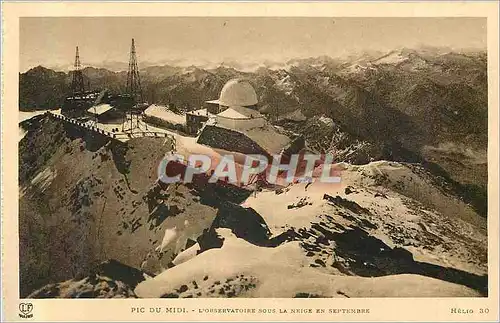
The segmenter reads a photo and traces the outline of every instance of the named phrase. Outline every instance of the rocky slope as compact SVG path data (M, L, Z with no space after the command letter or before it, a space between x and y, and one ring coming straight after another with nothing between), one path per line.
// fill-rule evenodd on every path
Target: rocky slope
M26 124L28 132L20 142L20 250L21 296L40 297L321 297L448 296L487 296L487 244L486 219L457 192L455 184L415 163L378 161L362 165L340 164L342 184L295 184L276 190L267 189L252 195L239 191L181 185L161 185L156 182L156 167L170 143L164 138L142 138L119 144L100 137L92 137L73 127L40 115Z
M126 145L119 145L104 138L92 137L68 125L64 125L42 116L31 128L20 143L20 248L22 293L25 294L50 281L64 280L86 272L95 265L109 258L113 258L138 268L155 271L167 266L170 255L176 251L154 252L162 240L166 228L176 226L181 229L189 225L189 230L183 232L184 240L196 238L201 232L198 227L211 222L216 212L212 207L195 203L196 196L187 188L166 191L158 190L155 184L158 163L170 144L163 139L145 138L131 141ZM187 205L192 205L193 209L186 211ZM179 242L178 249L185 246Z

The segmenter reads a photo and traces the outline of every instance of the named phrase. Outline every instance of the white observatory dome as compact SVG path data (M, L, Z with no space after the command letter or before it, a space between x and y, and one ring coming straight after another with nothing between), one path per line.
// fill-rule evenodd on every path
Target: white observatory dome
M232 79L225 84L221 91L219 99L206 102L209 103L218 104L223 106L232 107L237 106L244 107L256 105L258 102L257 95L254 89L250 83L244 80L240 79Z

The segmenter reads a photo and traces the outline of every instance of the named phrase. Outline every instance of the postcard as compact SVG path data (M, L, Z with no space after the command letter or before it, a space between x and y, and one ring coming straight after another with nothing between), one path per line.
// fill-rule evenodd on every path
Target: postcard
M2 308L5 320L22 322L63 321L358 321L479 322L498 321L498 216L498 2L209 2L187 3L163 2L43 2L3 4L2 107Z

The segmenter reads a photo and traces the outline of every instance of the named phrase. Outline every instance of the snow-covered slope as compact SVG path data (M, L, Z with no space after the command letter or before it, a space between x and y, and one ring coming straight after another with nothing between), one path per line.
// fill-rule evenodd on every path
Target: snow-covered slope
M315 295L323 297L403 297L420 296L425 297L454 296L478 296L477 292L459 285L417 275L401 275L372 278L325 274L308 266L308 260L297 242L290 242L275 248L258 247L234 236L229 229L220 229L219 233L225 241L221 249L212 249L181 265L168 270L152 279L145 280L136 287L135 292L140 297L235 297L265 297L269 298L298 297L302 295Z
M140 283L134 291L140 297L293 297L299 295L313 295L325 297L475 296L486 293L487 280L485 219L480 217L467 205L428 178L426 173L409 165L380 161L361 166L342 165L342 184L295 184L278 191L263 191L249 198L241 205L259 212L272 234L266 246L256 246L234 236L230 229L218 229L217 233L223 241L222 247L184 257L183 262L150 280Z

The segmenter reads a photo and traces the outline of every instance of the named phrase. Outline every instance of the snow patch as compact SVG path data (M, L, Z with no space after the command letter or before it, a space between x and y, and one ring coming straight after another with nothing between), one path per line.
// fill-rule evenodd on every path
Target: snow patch
M185 124L186 120L185 119L185 115L177 114L168 109L167 107L155 105L154 104L150 106L144 111L145 115L149 117L155 117L173 124Z
M192 246L179 254L178 254L172 262L175 265L179 265L193 258L197 255L199 250L201 249L199 244L197 243Z
M284 92L285 92L286 95L291 95L294 89L294 85L290 78L290 74L289 76L288 74L281 79L280 79L276 82L276 86Z
M56 171L51 169L52 168L48 167L36 175L31 182L31 184L38 187L41 192L45 191L50 185L56 176Z
M324 116L321 116L319 119L319 121L328 126L333 126L334 123L332 119Z
M173 228L167 228L165 231L164 237L160 246L158 246L155 250L158 252L163 252L171 243L175 241L178 235L177 229L175 225Z
M401 53L395 52L393 52L376 60L371 62L373 65L384 64L398 64L404 61L408 60L408 58L404 56L401 55Z

